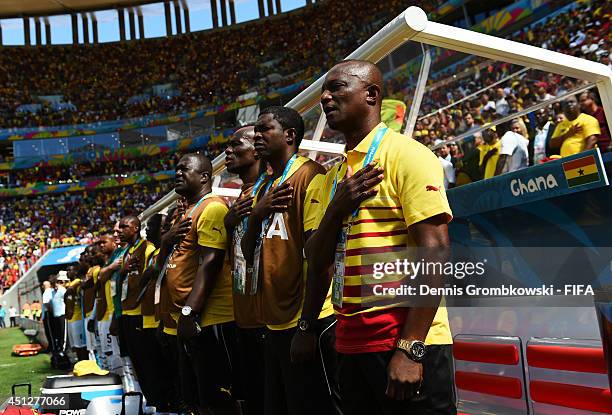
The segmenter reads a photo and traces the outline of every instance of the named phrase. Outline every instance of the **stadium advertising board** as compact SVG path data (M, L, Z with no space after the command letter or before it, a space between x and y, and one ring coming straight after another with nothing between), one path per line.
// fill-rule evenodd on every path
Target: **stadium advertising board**
M574 155L545 163L540 165L469 184L448 191L447 195L455 217L461 217L536 201L602 187L609 185L599 150L593 149Z

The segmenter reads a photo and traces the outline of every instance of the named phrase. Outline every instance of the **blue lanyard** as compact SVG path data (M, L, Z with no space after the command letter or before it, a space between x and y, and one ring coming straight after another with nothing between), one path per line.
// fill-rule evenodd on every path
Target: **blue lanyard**
M297 159L297 154L296 152L287 163L281 176L280 179L278 186L279 186L285 181L289 171L294 163ZM275 180L270 180L266 186L264 190L263 195L267 193L274 181ZM262 226L262 236L265 231L268 223L268 218L267 218L263 221Z
M286 177L287 176L290 169L296 160L297 158L297 154L294 154L291 158L287 163L285 167L279 182L279 186L285 181ZM266 186L266 187L263 194L266 194L270 188L274 181L275 180L270 180Z
M212 192L209 192L201 198L191 210L188 215L189 219L190 218L192 217L194 212L201 204L204 200L211 196L213 196Z
M258 191L267 177L267 175L265 172L260 175L255 183L251 193L251 197L255 197ZM243 218L243 230L246 231L248 227L248 217L244 217L246 218Z
M366 167L370 163L371 163L385 134L388 129L387 127L382 127L378 129L378 130L370 146L362 164L362 168ZM341 170L343 163L341 163L335 176L333 182L332 189L330 197L330 203L335 193L339 174ZM352 216L353 218L357 216L358 210L354 211Z

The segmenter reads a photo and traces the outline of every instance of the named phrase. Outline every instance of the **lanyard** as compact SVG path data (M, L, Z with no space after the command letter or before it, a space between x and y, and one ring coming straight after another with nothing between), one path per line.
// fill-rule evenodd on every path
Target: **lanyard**
M287 163L281 176L278 184L279 186L284 182L289 171L294 163L297 159L297 154L294 154L291 158ZM265 194L267 193L274 181L275 180L270 180L266 186L264 193Z
M255 197L258 191L267 177L267 175L265 172L260 175L255 183L251 193L251 197ZM243 226L243 231L244 229L245 233L248 227L248 217L244 217L242 222Z
M289 171L294 163L297 159L297 154L294 154L291 158L287 163L281 176L278 185L279 187L285 181ZM266 218L262 224L262 228L261 239L263 239L263 235L268 224L269 218ZM264 190L263 195L267 193L274 181L275 180L270 180L266 186Z
M362 164L362 168L366 167L370 163L371 163L378 148L388 128L386 127L382 127L378 129L378 130L370 146ZM335 194L336 189L339 175L342 168L343 163L339 167L334 179L331 192L330 199L331 200ZM358 210L355 210L352 215L352 219L357 216Z
M154 304L159 304L160 300L161 286L164 276L165 277L169 263L174 254L177 245L173 245L171 249L170 253L166 258L156 280L155 287ZM202 197L191 210L188 215L190 219L193 215L195 210L200 206L203 201L209 197L215 196L212 192L210 192Z

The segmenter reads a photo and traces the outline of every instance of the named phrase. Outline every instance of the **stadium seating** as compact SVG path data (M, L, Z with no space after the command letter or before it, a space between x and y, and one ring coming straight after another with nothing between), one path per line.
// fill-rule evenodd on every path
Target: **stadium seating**
M150 186L137 185L112 191L87 192L57 195L45 195L31 198L11 199L4 199L0 207L0 292L7 289L43 255L47 249L59 246L90 243L97 234L111 231L114 224L118 219L127 214L138 214L168 192L170 186L166 182Z

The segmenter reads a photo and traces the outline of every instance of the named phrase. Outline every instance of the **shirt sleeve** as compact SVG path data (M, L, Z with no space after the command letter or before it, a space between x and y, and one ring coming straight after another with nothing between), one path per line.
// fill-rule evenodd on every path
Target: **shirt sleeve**
M333 181L337 174L338 170L341 166L340 162L333 167L322 177L317 199L319 202L319 204L314 215L314 220L312 224L312 229L318 229L319 226L322 220L330 201Z
M407 227L440 214L444 214L449 222L453 217L447 199L444 187L442 167L437 157L427 148L414 143L402 147L394 156L395 160L389 172L391 178L397 185L397 192ZM406 163L405 160L415 160L415 163Z
M225 250L227 246L227 234L223 219L229 210L226 205L220 202L210 202L200 215L198 219L197 225L198 245L212 248Z
M517 142L516 138L511 132L507 132L501 139L500 151L499 154L502 155L512 155L515 150L517 146Z
M601 133L600 126L599 128L599 123L596 118L590 116L588 117L584 117L584 121L582 126L583 128L583 133L585 138L594 135L600 135Z
M151 243L149 243L146 248L145 251L145 259L142 271L143 272L145 271L148 265L151 255L156 251L156 247Z
M315 229L315 224L317 224L317 218L321 209L321 204L319 198L320 198L321 188L325 180L325 175L321 174L318 174L311 180L307 188L304 202L303 221L304 232L306 232Z

